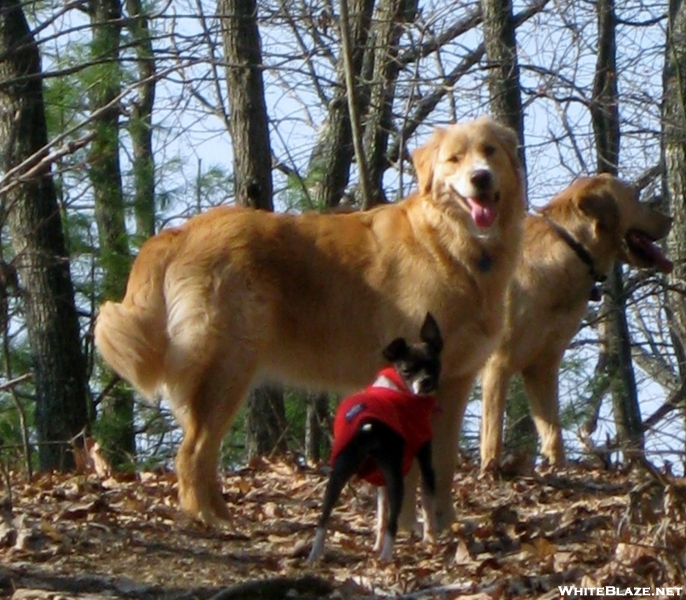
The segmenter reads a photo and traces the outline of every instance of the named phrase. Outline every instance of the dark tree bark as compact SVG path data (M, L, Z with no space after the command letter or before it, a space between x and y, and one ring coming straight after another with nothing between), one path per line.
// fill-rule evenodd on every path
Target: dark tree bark
M255 0L221 0L219 7L226 63L226 72L230 118L230 130L234 151L234 182L237 203L257 209L273 211L273 197L271 151L264 91L260 37L257 20L257 5ZM247 404L246 425L248 455L252 456L286 451L285 429L285 410L282 390L263 385L252 392Z
M125 219L125 209L119 156L120 110L117 99L121 91L121 76L119 58L122 14L120 0L91 0L89 7L92 27L91 55L95 63L91 68L94 81L90 88L90 109L98 115L92 120L95 134L89 153L89 175L93 188L96 220L99 238L101 263L103 268L102 291L104 298L118 300L123 296L131 263ZM135 436L133 424L133 392L122 384L114 387L105 400L101 416L101 434L111 462L116 466L127 463L135 454Z
M383 177L389 166L388 155L388 143L393 121L392 109L397 80L401 66L398 60L400 38L406 25L414 20L417 12L417 0L381 0L377 8L371 31L371 42L368 50L372 54L373 66L372 79L369 88L369 105L365 128L365 146L368 168L371 195L364 209L386 201L384 193Z
M605 297L604 308L607 318L602 327L606 357L601 355L600 360L606 361L608 377L618 437L625 457L630 459L643 450L644 440L640 409L638 401L631 349L631 342L626 313L626 293L620 264L615 263L608 279L609 294ZM599 0L596 5L598 20L598 49L591 107L591 115L598 159L598 171L617 175L620 147L619 104L616 71L616 21L614 0Z
M308 171L308 178L317 178L316 205L321 208L329 208L337 206L343 197L349 180L350 170L354 154L349 106L347 100L345 79L346 75L345 61L341 52L337 65L337 81L333 97L329 104L329 110L323 132L311 155ZM359 83L364 61L364 57L375 0L349 0L350 46L352 50L351 62L352 78ZM358 86L358 101L357 114L365 115L368 98L368 92L361 82Z
M137 68L139 84L138 95L132 106L128 129L131 137L133 157L134 194L133 205L136 224L136 233L142 241L155 233L155 168L152 138L152 113L154 105L156 82L155 77L156 69L147 16L140 0L126 0L127 11L131 19L128 27L132 37L136 43Z
M228 100L230 111L230 130L234 151L234 180L236 200L241 204L263 210L273 210L272 169L267 110L265 102L260 37L257 20L257 4L255 0L220 0L220 11L225 57L227 64L226 73Z
M515 22L511 0L482 0L484 42L487 60L491 112L499 120L508 125L518 133L521 148L520 157L525 173L524 134L524 116L520 93L520 77L515 34Z
M71 451L71 439L88 427L88 403L86 367L81 344L67 249L53 179L47 167L43 172L17 186L2 199L8 219L15 257L13 261L19 276L33 365L36 396L36 427L39 443L39 463L42 470L71 468L74 463ZM0 0L0 171L6 172L48 144L39 53L18 0Z
M330 436L328 432L331 430L330 414L329 409L329 396L325 393L312 393L308 395L306 434L306 438L305 443L307 459L312 462L318 462L324 456L328 456L330 449Z
M246 408L246 451L248 458L267 455L282 454L287 451L287 440L286 435L287 425L285 413L283 388L270 385L262 385L251 392Z
M669 280L671 290L667 297L671 336L677 350L678 369L682 381L686 380L686 361L684 360L686 344L686 257L686 11L682 0L670 0L664 75L663 130L663 154L665 169L663 177L663 189L674 223L668 239L668 248L669 254L675 265Z
M596 4L598 31L598 45L596 66L593 85L593 95L590 109L596 147L598 172L617 175L620 146L620 132L618 96L616 69L616 21L614 0L599 0Z

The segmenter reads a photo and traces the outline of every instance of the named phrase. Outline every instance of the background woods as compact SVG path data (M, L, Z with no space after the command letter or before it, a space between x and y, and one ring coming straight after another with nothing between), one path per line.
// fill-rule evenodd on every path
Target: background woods
M25 2L0 0L0 292L3 379L0 383L0 458L5 466L48 469L72 466L72 448L82 443L82 433L99 439L114 466L167 463L179 438L164 406L146 406L98 360L90 334L97 307L104 299L122 297L132 256L149 235L219 203L235 203L276 211L359 209L398 199L414 188L409 154L435 126L490 113L517 129L522 141L530 206L541 206L577 176L606 170L636 183L646 201L658 203L676 218L667 251L677 267L669 278L616 267L600 304L593 303L565 361L561 392L569 454L592 454L606 463L643 448L652 462L671 461L680 472L685 448L686 307L683 292L686 222L683 179L686 170L686 18L680 0L658 3L599 3L418 0L222 0ZM312 392L266 388L256 391L226 443L226 465L242 462L246 453L293 452L317 459L327 449L328 396ZM472 403L462 443L467 453L477 449L479 402ZM527 413L520 385L514 386L508 420L513 423Z

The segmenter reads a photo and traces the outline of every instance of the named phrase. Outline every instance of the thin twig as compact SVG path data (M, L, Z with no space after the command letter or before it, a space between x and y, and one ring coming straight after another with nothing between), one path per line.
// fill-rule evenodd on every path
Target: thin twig
M344 71L352 136L356 160L358 165L360 182L363 198L363 206L370 207L372 200L371 188L369 180L369 172L363 145L357 99L357 93L355 85L355 74L353 68L349 14L347 0L341 0L340 5L341 44L344 62Z

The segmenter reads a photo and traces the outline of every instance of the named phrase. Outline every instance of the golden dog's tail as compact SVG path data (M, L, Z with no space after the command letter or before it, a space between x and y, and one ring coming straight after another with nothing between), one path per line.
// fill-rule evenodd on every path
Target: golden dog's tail
M122 377L128 381L146 397L152 400L164 379L165 358L169 344L166 327L167 313L164 292L164 282L167 266L176 249L178 230L170 230L153 237L145 243L134 263L128 282L125 296L121 303L108 301L101 306L94 330L95 342L100 353L108 364Z

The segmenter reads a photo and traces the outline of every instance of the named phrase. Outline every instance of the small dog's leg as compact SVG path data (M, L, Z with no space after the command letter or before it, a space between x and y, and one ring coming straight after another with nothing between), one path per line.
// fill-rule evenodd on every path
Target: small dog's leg
M369 449L364 436L357 434L341 452L335 460L325 493L322 511L318 524L311 552L308 557L308 562L314 562L320 559L323 554L326 534L326 527L334 506L347 482L358 470L369 454Z
M376 552L380 552L383 542L383 537L387 526L388 518L388 501L386 489L385 487L377 487L377 515L374 550Z
M319 560L323 554L324 550L326 533L326 528L323 526L318 526L316 530L315 537L310 554L309 555L307 561L311 563Z
M374 456L378 466L383 473L386 484L386 491L388 499L388 520L383 538L383 543L379 558L382 562L389 562L392 557L392 551L398 527L398 520L403 500L404 488L402 465L404 442L401 438L392 432L397 439L397 447L393 448L391 444L385 447L383 451Z
M417 459L419 464L422 477L422 498L423 520L423 541L427 543L434 543L437 528L436 519L435 492L436 485L435 478L435 474L432 463L432 446L430 440L420 448L417 454Z

